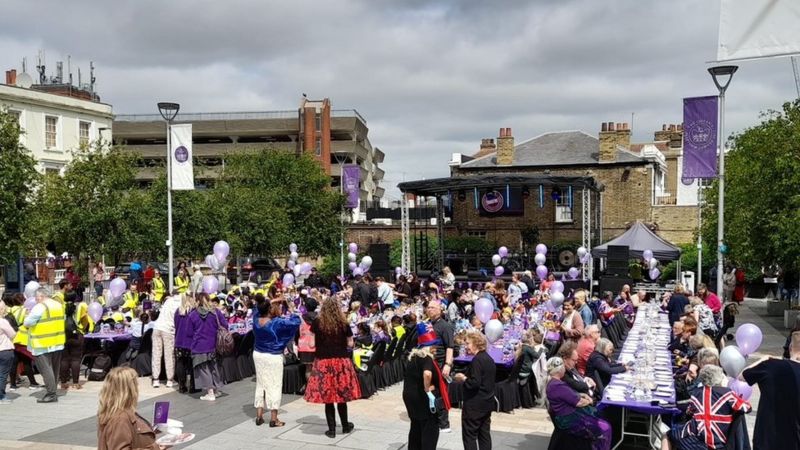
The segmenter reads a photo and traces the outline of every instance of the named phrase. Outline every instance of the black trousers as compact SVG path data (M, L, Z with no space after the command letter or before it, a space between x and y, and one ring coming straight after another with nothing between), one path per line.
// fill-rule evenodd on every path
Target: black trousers
M435 450L438 442L439 434L439 427L437 418L434 415L429 418L424 420L417 420L411 419L411 424L408 437L408 450Z
M490 431L491 419L491 411L484 413L471 412L467 410L462 410L462 441L465 450L491 450L492 444Z
M77 337L66 340L65 347L62 356L60 368L60 381L65 384L69 382L70 376L71 374L72 384L79 384L80 366L83 353L83 345L84 339L82 335L78 335Z

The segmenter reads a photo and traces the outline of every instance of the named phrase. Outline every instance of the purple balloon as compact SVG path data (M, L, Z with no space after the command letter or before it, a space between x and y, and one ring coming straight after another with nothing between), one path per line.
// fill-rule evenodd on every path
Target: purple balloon
M652 250L648 249L643 251L643 260L644 258L647 262L648 261L652 258L653 258L653 254Z
M294 277L292 273L286 273L283 277L282 282L283 286L289 286L294 284Z
M225 241L220 240L215 243L213 248L213 252L219 261L226 259L229 254L230 249L229 244Z
M494 273L496 277L498 277L502 276L504 272L504 268L501 266L497 266L496 268L495 266Z
M576 280L579 275L579 270L575 267L571 267L568 271L568 273L571 279Z
M731 390L744 400L748 400L751 396L753 391L752 387L747 382L732 378L729 377L729 381L728 386Z
M660 276L661 273L659 269L658 268L654 268L649 270L649 275L652 280L657 280Z
M587 264L591 262L592 257L591 253L586 253L580 260L582 264Z
M203 292L210 295L218 291L219 285L219 281L216 277L212 276L204 276L202 285L203 289Z
M736 343L744 356L750 355L756 351L760 345L763 338L761 330L756 325L749 323L745 323L738 328L735 334Z
M402 268L400 267L396 267L395 270L395 274L398 275L402 274Z
M359 268L361 267L357 267L352 271L354 276L359 276L363 275L363 269Z
M475 304L474 309L476 315L481 322L485 324L490 320L492 316L494 311L494 307L490 299L484 298L480 298Z
M293 267L293 272L295 277L299 277L301 275L302 265L295 265L294 269Z
M290 254L292 252L297 252L298 247L295 243L291 243L289 247Z
M546 311L551 312L556 312L558 308L555 306L551 300L549 300L545 303L545 307Z
M110 282L109 289L112 298L116 298L121 296L125 291L127 287L125 280L119 278L115 278Z
M541 243L536 246L535 251L537 254L541 254L546 255L548 250L546 245Z
M23 305L25 309L29 312L30 312L32 308L36 305L36 300L34 297L31 297L27 298Z
M290 270L295 268L296 262L292 260L290 260L287 262L287 266Z
M354 262L350 262L348 265L349 270L353 271L354 270L358 267L357 263Z
M536 269L536 273L538 278L543 280L546 279L547 275L548 275L548 271L547 267L543 265L539 265Z
M503 258L504 258L508 255L508 251L507 247L503 246L501 246L498 250L498 254Z
M348 249L350 253L357 253L357 251L358 247L356 243L352 242L348 245Z
M563 293L565 287L562 281L554 281L550 288L550 292L553 293Z
M103 312L103 307L98 302L94 301L88 305L88 315L94 322L98 322L102 318Z

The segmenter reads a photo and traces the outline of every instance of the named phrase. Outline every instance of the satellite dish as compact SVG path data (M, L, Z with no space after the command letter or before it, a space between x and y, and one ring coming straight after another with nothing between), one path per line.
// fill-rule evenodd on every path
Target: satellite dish
M16 77L16 86L18 87L25 88L29 88L33 85L33 80L31 76L27 73L23 73Z

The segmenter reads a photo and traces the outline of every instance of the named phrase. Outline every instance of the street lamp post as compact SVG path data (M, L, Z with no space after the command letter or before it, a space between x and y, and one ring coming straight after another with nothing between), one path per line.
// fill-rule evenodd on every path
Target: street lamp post
M160 113L166 122L167 138L166 137L167 149L167 176L168 186L167 195L168 235L166 243L168 250L168 294L172 295L174 283L174 263L173 240L172 213L172 197L171 193L172 189L171 156L171 123L178 113L180 106L178 103L160 102L157 105Z
M717 291L720 293L723 285L723 280L724 266L723 268L724 257L722 250L724 243L724 194L725 172L725 136L724 132L725 104L725 93L731 81L734 74L738 69L738 66L716 66L708 69L719 92L719 164L718 220L717 247Z
M344 222L345 208L343 206L340 212L340 244L339 242L340 250L340 279L344 281ZM344 178L343 173L343 166L347 159L347 155L341 155L338 153L334 154L340 169L340 181L339 179L340 194L343 195L343 182Z

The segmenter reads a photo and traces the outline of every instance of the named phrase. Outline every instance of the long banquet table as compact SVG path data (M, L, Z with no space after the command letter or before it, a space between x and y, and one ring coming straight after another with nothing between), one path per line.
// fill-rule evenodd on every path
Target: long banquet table
M675 405L676 398L672 367L672 359L667 347L669 343L671 330L667 314L659 311L656 315L645 308L640 308L619 355L619 362L636 362L637 366L630 371L614 375L604 391L603 400L597 405L600 410L611 407L620 407L622 415L621 438L613 448L619 448L626 436L638 436L647 437L652 448L659 449L662 435L660 429L661 415L673 415L680 412ZM647 433L631 431L629 425L637 420L637 415L640 423L647 424ZM644 349L648 346L653 349L650 360L645 370Z

